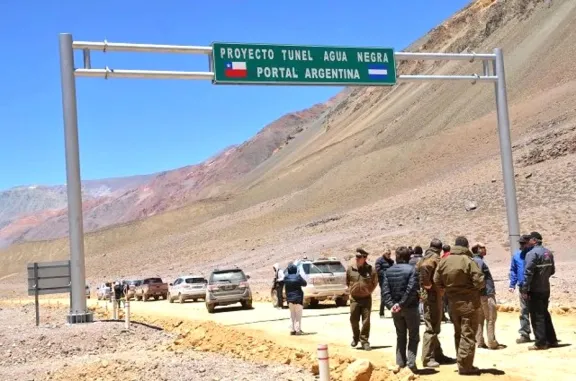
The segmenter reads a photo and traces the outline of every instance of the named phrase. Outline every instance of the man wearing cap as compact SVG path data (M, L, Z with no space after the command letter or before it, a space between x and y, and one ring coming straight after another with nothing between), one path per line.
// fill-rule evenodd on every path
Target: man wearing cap
M481 306L481 292L485 287L484 275L472 258L472 254L469 249L469 244L466 237L461 236L456 238L455 244L449 256L441 260L435 273L434 278L435 284L448 295L449 305L453 319L455 344L457 355L458 371L460 375L480 375L480 370L473 366L476 346L476 334L478 327L478 310Z
M524 275L525 259L526 255L531 248L529 242L531 238L530 235L522 235L519 240L520 250L517 251L512 258L509 275L509 292L514 293L516 286L521 290L524 283ZM528 343L531 341L530 336L531 332L529 314L527 300L523 298L520 292L520 326L519 333L520 337L516 341L517 344Z
M472 247L473 259L483 272L486 286L481 293L481 308L478 309L479 322L476 340L478 348L499 349L499 344L495 337L495 325L497 317L496 291L494 281L488 266L484 260L487 253L484 243L477 243ZM487 343L485 342L483 333L485 320L487 328Z
M352 347L356 347L360 341L362 348L367 351L372 350L369 343L370 325L370 319L372 304L372 294L378 284L378 276L373 266L367 263L367 258L369 254L364 250L360 248L356 250L356 256L355 260L348 268L346 274L346 281L350 294L350 321L353 334ZM362 328L360 331L360 318L362 318Z
M434 276L440 261L440 256L442 249L442 242L438 239L433 239L423 258L416 266L419 277L424 314L425 330L423 335L422 356L422 362L424 367L431 368L435 368L441 365L454 363L454 360L444 355L438 336L441 329L441 323L443 316L443 292L437 286Z
M533 350L544 350L550 347L558 347L558 342L550 314L548 310L550 295L550 277L555 274L555 266L553 254L546 248L542 246L542 236L537 232L532 232L529 244L532 248L526 255L524 274L524 283L521 290L523 296L528 302L528 307L529 311L535 338L535 344L528 349Z

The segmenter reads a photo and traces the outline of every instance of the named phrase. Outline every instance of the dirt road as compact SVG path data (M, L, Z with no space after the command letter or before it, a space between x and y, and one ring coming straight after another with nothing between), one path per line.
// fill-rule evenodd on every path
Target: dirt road
M243 310L237 307L218 308L215 314L208 314L203 303L170 304L165 301L133 302L129 305L136 316L141 316L199 321L212 321L245 332L250 335L276 342L281 346L314 351L318 343L329 343L330 353L368 359L376 365L390 365L394 363L395 332L391 318L379 319L377 311L372 316L371 343L374 349L371 353L349 348L351 336L348 320L348 308L338 308L330 306L322 306L316 309L304 310L303 329L309 335L297 337L290 336L288 326L289 314L287 310L277 310L267 303L256 303L253 310ZM574 315L553 317L562 348L537 352L528 351L528 345L519 345L515 343L518 325L518 316L513 313L499 313L497 325L497 340L508 347L497 351L478 349L476 357L476 366L487 370L480 378L487 380L497 378L501 380L534 380L552 376L555 381L576 379L576 319ZM447 355L455 357L453 341L453 325L443 324L440 338ZM455 365L441 368L438 373L423 376L424 379L443 380L459 379ZM91 304L99 303L102 307L104 302L91 301Z

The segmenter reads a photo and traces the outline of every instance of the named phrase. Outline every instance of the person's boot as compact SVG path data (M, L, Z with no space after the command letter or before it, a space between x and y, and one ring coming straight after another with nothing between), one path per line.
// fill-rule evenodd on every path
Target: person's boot
M436 359L436 362L440 364L441 365L452 365L457 363L457 360L453 358L447 356L443 356L441 357Z
M371 351L372 349L369 343L363 343L362 346L363 350L367 351Z
M481 373L480 369L476 367L472 367L471 369L465 369L467 370L461 369L458 370L459 375L480 375Z
M530 337L524 336L520 336L520 338L516 339L516 343L518 344L522 344L531 342Z
M545 350L549 349L549 346L547 345L538 346L536 345L532 345L534 346L530 346L528 349L531 351Z
M436 368L440 367L440 363L434 360L431 360L424 364L424 367L429 368Z
M356 348L358 345L359 341L357 339L353 339L351 343L351 347L354 348Z

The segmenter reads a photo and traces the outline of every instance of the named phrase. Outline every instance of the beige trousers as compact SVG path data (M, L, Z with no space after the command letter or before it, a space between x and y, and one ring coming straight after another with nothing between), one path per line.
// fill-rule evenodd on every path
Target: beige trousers
M497 308L495 296L491 295L492 296L481 296L481 306L478 310L479 319L478 320L478 330L476 336L476 341L478 346L486 345L492 349L497 349L499 345L495 337L495 325L497 318ZM487 335L487 341L484 340L484 336L483 334L485 321L486 321Z
M300 332L301 330L301 322L303 310L303 305L299 304L290 303L288 304L289 308L291 317L291 322L290 326L291 332Z

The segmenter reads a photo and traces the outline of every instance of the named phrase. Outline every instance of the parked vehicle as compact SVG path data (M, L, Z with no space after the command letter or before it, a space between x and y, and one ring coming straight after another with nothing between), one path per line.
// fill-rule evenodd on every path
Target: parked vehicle
M122 287L124 291L124 296L126 300L131 300L133 297L134 299L136 287L142 284L142 280L124 280L126 281L122 281Z
M85 294L87 299L90 299L91 295L91 293L89 285L86 285L85 290Z
M97 292L96 292L98 301L99 300L110 300L111 296L112 288L112 283L110 282L104 282L106 283L101 283L97 288Z
M136 300L146 301L151 298L158 300L161 296L163 299L167 299L168 289L168 284L163 282L161 278L156 277L152 278L147 278L143 279L141 284L135 287L135 291L134 296Z
M237 303L240 303L244 309L252 309L252 294L248 281L249 277L241 269L237 268L217 269L213 271L208 278L205 303L209 313L215 313L215 306L224 306Z
M178 278L172 283L169 284L168 302L173 303L177 299L180 303L184 303L187 300L192 299L195 303L199 299L206 300L206 286L208 282L203 276L194 276L190 275L188 276L182 276Z
M320 301L329 300L334 300L337 306L346 306L349 299L349 291L346 284L346 269L339 259L333 257L327 258L310 259L306 258L294 261L299 273L307 282L307 286L303 287L304 295L304 307L314 306L318 305ZM272 302L275 307L278 304L276 292L272 291L271 294Z

